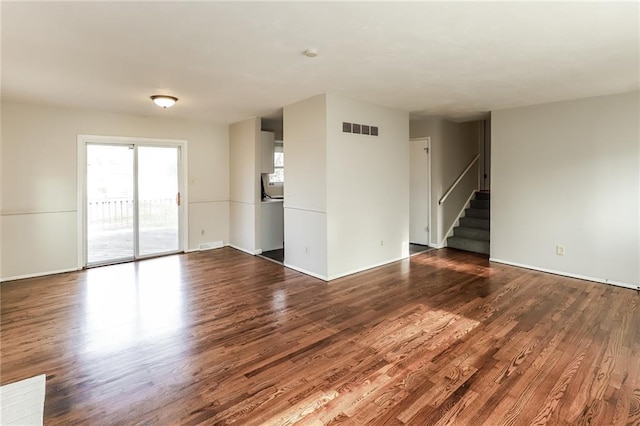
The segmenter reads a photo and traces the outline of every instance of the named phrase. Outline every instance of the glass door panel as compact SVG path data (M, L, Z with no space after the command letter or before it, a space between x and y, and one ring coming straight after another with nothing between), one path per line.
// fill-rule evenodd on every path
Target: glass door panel
M134 154L133 146L123 145L101 145L87 144L87 204L86 208L87 226L87 264L111 263L115 261L130 259L135 257L134 240Z
M147 256L155 254L174 252L179 251L179 213L178 198L179 186L178 173L179 147L166 147L138 146L137 159L138 185L139 237L138 256Z

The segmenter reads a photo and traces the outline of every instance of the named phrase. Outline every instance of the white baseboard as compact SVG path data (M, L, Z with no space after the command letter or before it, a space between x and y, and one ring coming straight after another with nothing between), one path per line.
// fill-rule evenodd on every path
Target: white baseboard
M24 279L41 277L43 276L52 275L71 272L75 272L83 269L81 268L70 268L64 269L30 274L1 278L0 282L5 282Z
M215 241L213 242L208 242L199 244L199 248L198 249L199 251L203 251L220 248L224 247L224 245L223 241Z
M565 272L523 264L515 262L512 262L494 258L489 258L490 262L494 262L527 269L573 278L600 283L602 283L636 290L640 290L640 285L638 284L625 283L607 279L591 277L582 275Z
M309 271L302 268L285 263L283 265L288 268L304 274L324 281L328 281L328 277Z
M399 261L404 259L408 259L410 256L405 257L401 257L390 260L385 261L375 264L352 270L347 272L334 275L330 276L328 280L329 281L333 280L365 271L382 266Z
M285 268L286 267L322 280L327 282L368 270L409 258L409 256L405 257L401 257L360 268L355 269L347 272L334 275L329 277L318 274L286 263L284 263Z
M224 244L224 242L222 241L217 241L213 242L209 242L200 244L198 248L192 248L186 251L185 252L185 253L189 253L205 251L215 249L222 248L226 246L229 246L229 244Z
M251 255L257 255L262 253L262 251L261 249L255 250L246 249L232 244L227 244L225 245L235 249Z

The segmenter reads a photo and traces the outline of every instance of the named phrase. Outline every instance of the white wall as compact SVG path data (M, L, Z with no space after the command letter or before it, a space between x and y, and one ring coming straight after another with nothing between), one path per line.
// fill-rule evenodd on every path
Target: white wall
M455 223L459 213L464 207L471 194L478 189L478 168L477 164L471 169L443 204L439 205L439 200L478 153L478 122L458 123L438 118L427 118L410 121L410 138L431 137L431 223L430 227L432 231L430 235L432 245L439 247L446 243L446 235L448 231Z
M284 208L285 241L285 266L324 280L328 280L327 241L327 217L325 212L311 211L298 208Z
M640 221L639 208L640 186L640 165L639 92L628 93L497 111L492 113L492 184L491 259L598 280L638 285L640 281ZM557 243L566 246L566 255L555 255Z
M285 192L285 208L292 208L297 207L310 210L326 212L326 171L327 165L326 152L327 148L326 143L327 134L326 123L326 95L319 95L297 103L284 108L284 149L286 165Z
M2 262L3 256L3 243L2 245L3 237L3 215L2 217L3 205L2 201L3 197L0 193L0 281L4 277L3 272ZM3 148L2 125L2 105L0 102L0 190L2 190L3 162L2 160L3 156ZM1 82L1 76L0 79Z
M285 265L328 280L403 258L408 256L409 212L409 148L408 113L330 94L317 96L284 108L284 144L286 167L285 193ZM342 133L342 121L379 126L380 137Z
M327 222L329 279L334 278L382 264L408 257L409 227L409 116L407 112L342 97L332 94L327 94ZM376 126L379 128L379 136L343 133L342 126L343 121Z
M226 125L180 120L151 118L69 108L3 103L2 112L2 275L2 279L46 273L77 268L77 203L76 150L78 134L177 139L188 140L188 162L189 238L188 249L196 249L202 241L228 241L229 182L228 171L228 131Z
M261 152L260 119L252 118L229 125L229 169L230 181L229 194L230 198L229 227L230 245L236 248L252 254L260 253L261 222L260 217L260 201L261 195L259 178L260 174Z
M283 200L275 200L273 201L266 201L261 203L261 219L262 231L260 245L262 251L264 252L283 248L284 236L284 221Z
M285 107L284 112L284 151L286 172L284 188L285 195L284 206L285 265L324 279L328 275L326 236L326 115L326 95L319 95Z

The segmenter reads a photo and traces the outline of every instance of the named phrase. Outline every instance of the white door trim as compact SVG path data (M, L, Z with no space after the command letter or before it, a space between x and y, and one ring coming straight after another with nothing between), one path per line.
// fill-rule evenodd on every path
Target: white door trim
M432 201L431 197L432 191L432 165L431 160L432 156L431 141L430 137L421 137L419 138L411 138L410 142L424 141L426 146L427 152L428 174L429 184L427 188L428 194L427 193L428 207L428 216L427 221L429 228L429 246L434 246L433 238L434 230L436 227L432 222L432 211L431 213L432 205Z
M168 146L179 147L179 173L180 177L179 190L181 197L181 204L179 208L179 215L180 221L179 232L180 252L186 252L188 247L188 199L187 188L188 166L187 140L112 136L92 135L77 135L77 142L77 266L79 271L85 267L87 258L86 235L86 182L87 178L86 157L86 147L88 143L119 145Z

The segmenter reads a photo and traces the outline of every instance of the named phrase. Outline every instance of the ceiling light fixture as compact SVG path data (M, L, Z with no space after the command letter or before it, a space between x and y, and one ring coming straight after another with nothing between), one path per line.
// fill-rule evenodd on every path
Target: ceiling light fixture
M318 50L314 48L309 48L304 51L304 55L311 58L319 56L318 55Z
M158 106L164 108L164 109L172 107L178 100L178 98L176 97L171 96L167 95L155 95L151 96L152 101Z

